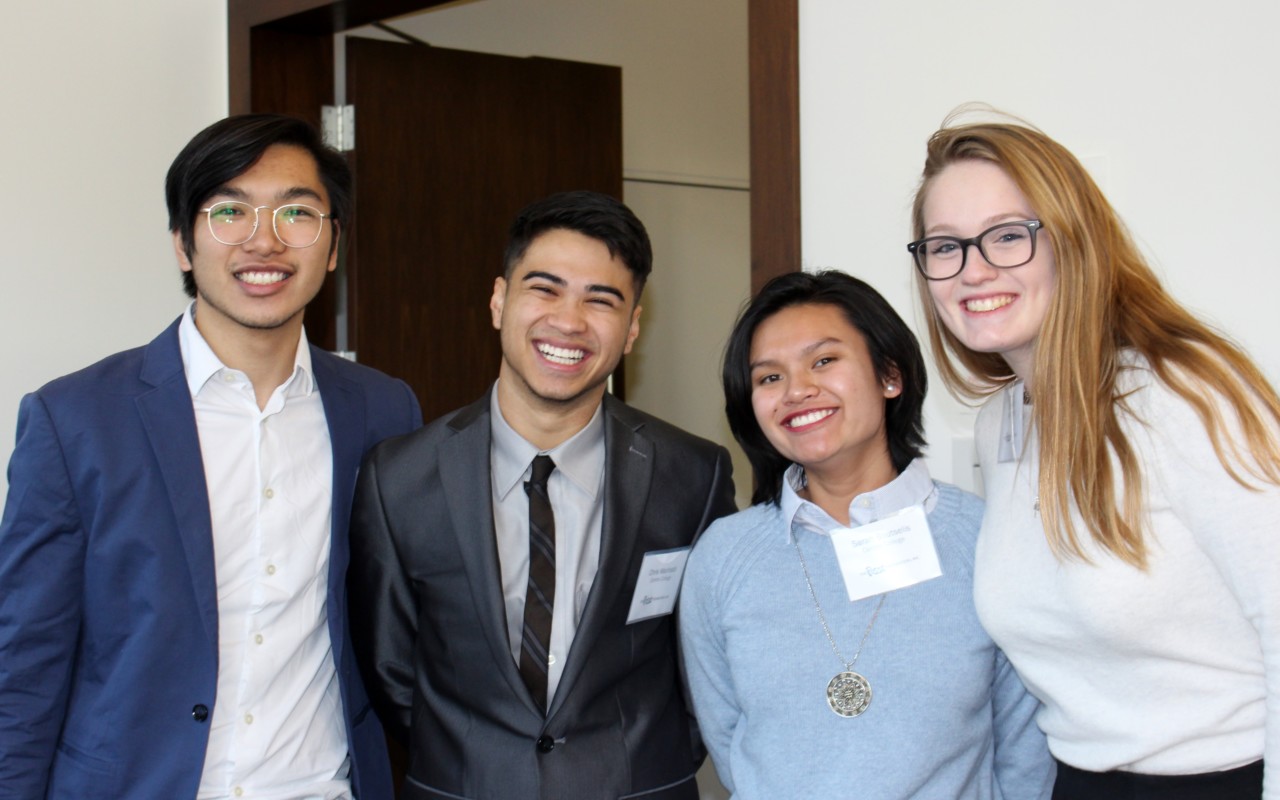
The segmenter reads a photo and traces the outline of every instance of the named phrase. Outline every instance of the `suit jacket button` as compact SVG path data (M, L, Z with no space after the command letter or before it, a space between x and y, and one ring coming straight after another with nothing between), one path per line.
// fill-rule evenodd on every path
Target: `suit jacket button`
M207 706L200 704L196 704L192 710L192 718L197 722L203 722L207 720L209 713Z
M553 751L555 747L555 740L550 736L544 735L539 737L536 744L539 752L544 753L549 753Z

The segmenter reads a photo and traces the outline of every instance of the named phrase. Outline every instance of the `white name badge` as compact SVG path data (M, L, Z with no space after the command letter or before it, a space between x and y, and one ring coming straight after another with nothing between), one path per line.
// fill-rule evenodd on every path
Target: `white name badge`
M854 601L917 584L941 576L942 572L930 530L922 506L913 506L893 516L855 528L837 528L830 535L850 600Z
M627 620L628 624L672 613L677 599L684 570L691 547L684 547L662 551L652 551L645 554Z

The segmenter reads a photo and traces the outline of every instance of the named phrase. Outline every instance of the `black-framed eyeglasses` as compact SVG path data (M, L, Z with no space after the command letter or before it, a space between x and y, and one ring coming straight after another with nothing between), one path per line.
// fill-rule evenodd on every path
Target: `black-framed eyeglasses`
M991 266L999 268L1013 268L1027 264L1035 257L1037 232L1043 227L1041 221L1033 219L1000 223L973 237L965 239L952 236L931 236L908 244L907 249L912 253L916 265L923 277L929 280L946 280L960 274L966 265L969 246L976 246L982 256Z
M272 210L272 228L279 241L287 247L302 248L311 246L318 240L323 229L323 220L330 216L311 206L303 204L289 204L273 209L269 206L253 206L247 203L236 201L222 201L200 211L207 214L209 230L214 239L223 244L231 246L240 245L252 239L258 228L260 211L264 209Z

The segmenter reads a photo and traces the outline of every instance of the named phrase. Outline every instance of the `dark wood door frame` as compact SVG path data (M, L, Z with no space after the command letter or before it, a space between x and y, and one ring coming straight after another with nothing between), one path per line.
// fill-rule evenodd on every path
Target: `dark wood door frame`
M754 293L771 277L800 269L800 168L798 0L747 0L749 33L751 286ZM450 0L227 0L230 112L271 111L297 114L318 123L320 105L332 102L332 34L443 4ZM276 76L289 76L292 98L298 98L299 63L316 65L316 79L310 93L317 101L303 108L282 100L286 93L274 91Z

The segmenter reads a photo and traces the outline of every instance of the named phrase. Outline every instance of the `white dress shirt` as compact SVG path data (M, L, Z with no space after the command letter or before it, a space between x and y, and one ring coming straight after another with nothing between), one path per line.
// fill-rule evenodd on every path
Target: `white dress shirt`
M556 583L549 651L547 704L551 704L599 565L602 521L605 458L604 425L600 406L584 429L550 451L540 451L511 428L500 413L496 387L491 394L491 469L493 510L508 631L513 658L519 664L529 565L528 499L522 484L530 478L532 458L540 454L550 455L556 466L548 480L548 493L555 519Z
M305 333L300 337L293 372L260 410L248 376L222 364L194 325L193 304L180 322L179 337L186 378L192 396L210 504L217 586L219 671L207 750L197 800L245 797L261 800L339 800L350 797L348 748L326 614L331 527L332 451L322 401L314 381Z

